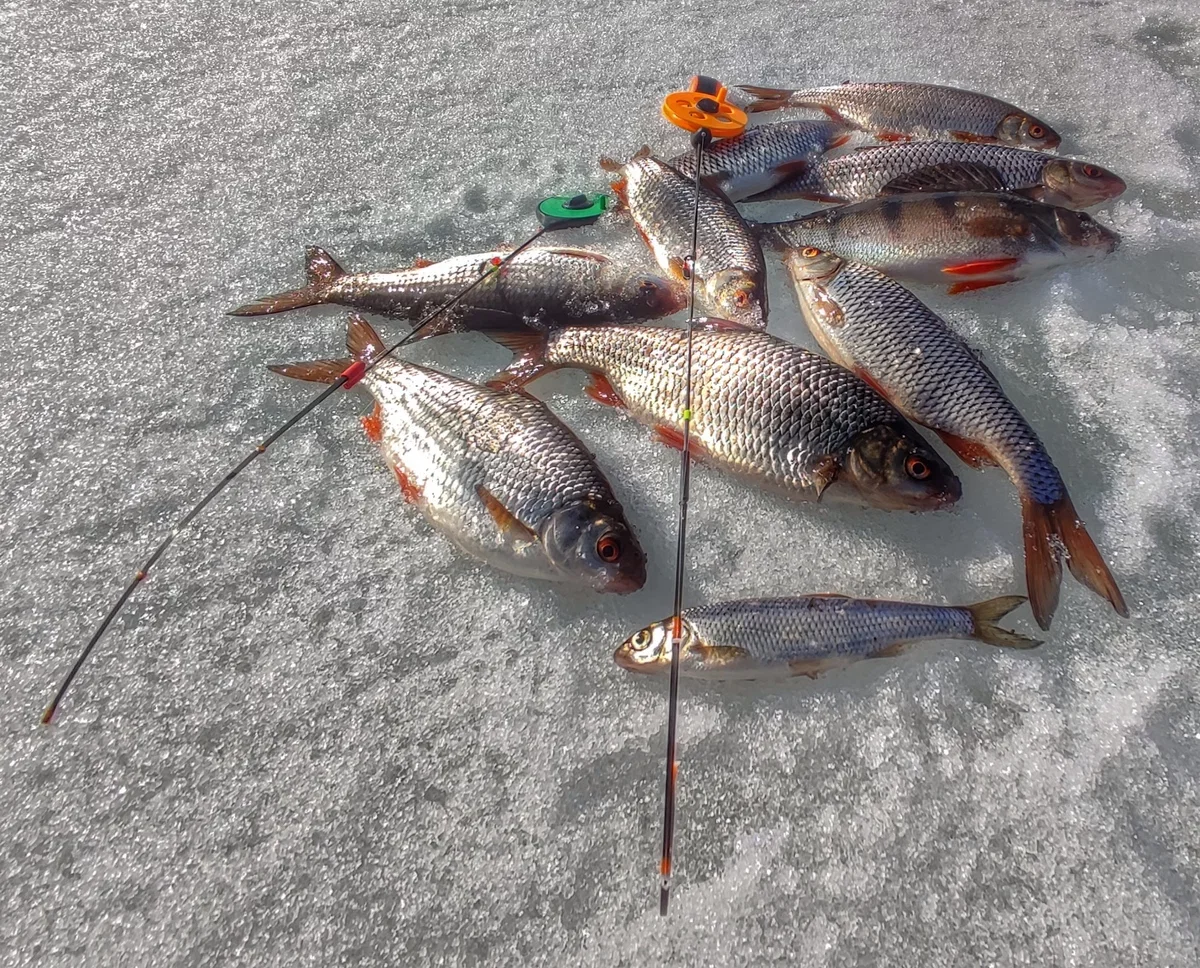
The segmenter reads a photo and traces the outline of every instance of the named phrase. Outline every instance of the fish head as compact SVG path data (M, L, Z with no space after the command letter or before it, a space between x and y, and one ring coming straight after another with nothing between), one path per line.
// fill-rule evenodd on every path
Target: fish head
M1061 240L1078 249L1088 250L1087 255L1109 254L1116 250L1120 242L1120 236L1102 225L1085 213L1056 206L1053 210L1055 226Z
M1044 122L1023 112L1012 112L1005 116L996 127L993 135L999 142L1013 146L1043 150L1054 150L1061 142L1061 136Z
M687 300L684 290L676 284L662 277L651 275L630 275L622 286L622 297L624 305L628 308L628 315L636 319L652 319L670 315L686 308Z
M623 668L631 671L654 674L669 671L673 649L670 627L673 620L666 619L654 623L640 630L623 642L614 652L614 661ZM690 630L685 622L684 627L684 647L685 651Z
M812 246L789 248L785 254L784 260L794 280L798 282L807 282L828 279L839 271L845 263L842 258L831 252Z
M555 569L565 577L600 592L627 594L639 590L646 581L646 562L644 553L620 510L601 508L588 500L563 507L551 515L542 530L540 538L545 554Z
M767 323L767 294L764 282L757 274L736 268L719 271L705 281L705 290L709 305L720 315L750 329L765 330Z
M1117 175L1097 165L1068 159L1058 159L1046 165L1042 173L1039 200L1048 204L1084 208L1096 205L1120 195L1126 190L1126 183Z
M868 505L888 510L933 510L955 503L961 496L961 483L948 465L910 426L899 424L882 424L862 433L853 441L838 473L838 479L850 483Z

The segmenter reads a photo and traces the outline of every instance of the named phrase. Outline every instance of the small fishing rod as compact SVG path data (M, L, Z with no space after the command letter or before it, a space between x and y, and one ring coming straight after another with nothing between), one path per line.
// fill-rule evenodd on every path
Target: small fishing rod
M672 123L692 133L691 141L695 149L693 186L694 196L691 250L688 264L689 290L683 407L680 415L683 431L680 472L679 503L672 627L672 645L669 687L665 794L660 872L660 916L668 913L672 869L675 819L677 768L676 751L680 657L682 646L682 612L688 503L690 488L690 442L693 346L695 315L695 267L698 245L699 206L704 150L716 138L728 138L740 134L747 126L747 115L725 100L727 89L712 77L696 76L691 79L688 90L669 94L663 102L662 113Z
M127 601L181 532L230 484L272 445L339 390L349 390L380 363L400 348L416 339L420 331L441 315L452 309L481 284L499 273L509 263L546 233L571 226L580 226L594 223L607 208L608 200L604 195L577 194L573 196L553 196L540 201L535 211L541 227L503 258L494 257L479 277L466 286L447 302L421 318L408 334L368 361L355 360L327 387L290 417L251 451L208 491L179 521L141 566L96 630L63 680L53 699L43 712L41 723L50 723L70 687L95 647Z

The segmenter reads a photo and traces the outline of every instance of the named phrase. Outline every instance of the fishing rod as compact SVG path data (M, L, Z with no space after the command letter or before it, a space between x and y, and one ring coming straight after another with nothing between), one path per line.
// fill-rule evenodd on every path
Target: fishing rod
M668 914L674 843L677 769L676 752L680 658L682 646L682 605L684 581L686 535L691 463L690 444L693 344L695 317L695 267L698 245L699 206L704 150L714 139L733 137L741 133L747 125L747 114L725 101L727 90L720 82L706 76L693 76L687 90L669 94L663 102L662 113L672 123L689 132L695 150L693 180L694 201L691 249L688 263L689 289L683 407L680 414L683 440L681 452L678 523L673 607L671 659L669 687L665 794L660 872L660 916Z
M285 421L218 481L177 523L141 566L96 630L63 680L53 699L43 712L41 723L50 723L70 687L95 647L127 601L181 532L230 484L272 445L339 390L349 390L380 363L400 348L416 339L421 330L437 318L455 307L476 288L502 271L504 267L546 233L572 226L582 226L595 222L607 209L608 199L605 195L576 194L572 196L551 196L538 203L536 213L540 228L503 258L494 256L481 274L447 302L431 311L419 320L408 334L368 361L355 360L327 387Z

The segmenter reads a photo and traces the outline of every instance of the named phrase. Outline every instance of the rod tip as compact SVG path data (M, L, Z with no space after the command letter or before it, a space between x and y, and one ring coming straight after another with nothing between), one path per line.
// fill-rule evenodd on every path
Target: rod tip
M668 883L664 881L660 888L660 916L666 916L668 912L670 887Z
M57 704L52 704L47 706L42 715L40 720L42 725L49 725L57 709Z

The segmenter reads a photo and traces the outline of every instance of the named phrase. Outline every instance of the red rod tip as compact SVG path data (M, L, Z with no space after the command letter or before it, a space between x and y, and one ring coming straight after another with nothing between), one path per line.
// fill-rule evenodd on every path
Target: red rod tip
M44 725L49 725L56 711L57 707L56 705L49 705L44 711L41 717L41 723Z

